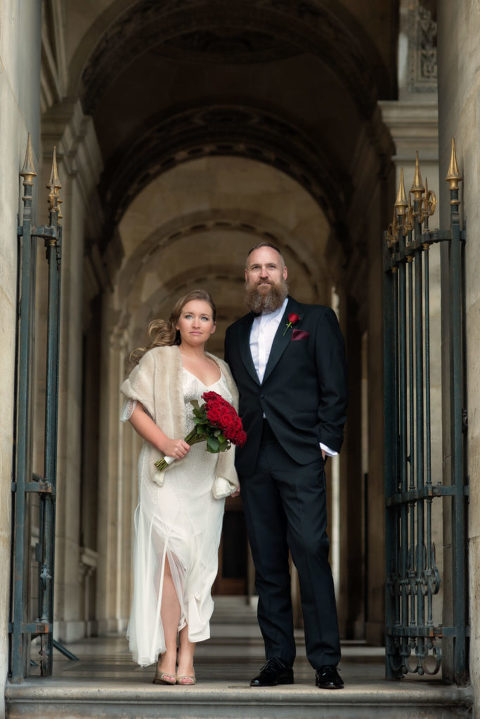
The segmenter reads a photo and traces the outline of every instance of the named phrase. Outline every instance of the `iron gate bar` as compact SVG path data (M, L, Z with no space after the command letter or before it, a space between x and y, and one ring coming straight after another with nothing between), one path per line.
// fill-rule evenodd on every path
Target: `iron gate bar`
M24 165L20 174L23 178L24 194L22 198L24 204L23 223L17 232L21 242L19 271L20 279L19 325L18 332L18 377L17 450L12 494L14 503L13 554L13 574L10 623L11 643L10 673L12 681L21 682L27 673L27 659L26 652L28 637L41 636L41 675L50 675L52 670L53 624L53 589L56 476L57 421L58 411L58 355L61 240L60 185L57 168L55 148L49 185L49 226L34 228L32 224L32 191L35 172L30 136L29 135ZM34 249L38 238L45 239L48 265L48 304L44 476L30 473L30 441L31 421L29 415L29 390L31 374L31 328L34 300L33 288L35 277ZM27 494L38 494L40 505L38 554L38 619L33 622L24 621L27 610L27 594L23 573L28 563L28 545L25 541Z
M13 680L19 681L23 678L26 660L22 627L24 607L24 566L25 544L25 508L26 504L25 487L29 471L30 457L29 406L31 335L31 303L32 279L35 267L33 259L34 251L32 236L32 211L33 179L36 175L33 160L31 140L29 135L24 163L20 175L23 179L23 217L22 226L18 228L19 246L19 257L18 270L21 274L20 287L18 340L18 366L16 452L15 474L13 484L16 490L13 494L14 538L13 581L12 587L13 599L11 607L12 627L11 645L12 651L11 671Z
M452 155L447 177L450 187L451 229L451 240L449 248L451 270L449 279L450 297L450 334L451 412L451 458L452 484L457 488L453 500L453 509L454 525L453 540L455 568L454 577L454 622L460 628L464 628L466 623L466 599L464 535L465 515L465 506L463 488L465 482L464 453L464 395L463 354L460 350L463 346L463 294L460 228L459 205L459 182L462 178L459 172L456 158L454 140L452 140ZM463 683L466 678L466 656L465 637L463 632L458 632L455 642L455 678L458 683Z
M46 227L39 230L38 235L44 236L48 266L48 307L45 422L44 476L51 478L52 493L43 493L40 498L41 502L40 525L40 550L42 554L39 564L39 585L44 590L39 593L39 615L42 621L47 622L53 615L54 545L55 517L56 456L57 446L58 380L59 301L60 283L60 265L58 253L61 239L61 228L59 224L59 192L61 185L59 180L56 159L56 149L54 148L51 174L49 184L49 226L53 231L42 232ZM53 649L53 636L51 631L42 643L41 662L41 674L47 676L52 673Z
M385 438L386 570L386 674L388 678L400 677L410 671L436 673L442 663L442 649L435 641L442 637L451 637L455 640L454 677L459 684L465 679L466 665L465 638L469 633L466 626L465 531L465 497L469 494L464 473L465 414L464 401L462 302L463 283L461 263L465 232L460 228L458 186L461 177L457 166L453 140L448 180L450 185L451 231L429 230L428 219L435 211L436 197L422 182L417 152L414 181L407 202L402 171L392 222L385 234L384 257L385 280L384 284ZM431 447L430 310L430 246L439 242L448 243L450 283L449 322L451 329L451 413L452 474L450 484L433 484ZM452 540L455 562L453 627L434 626L432 597L439 592L440 580L432 537L432 503L436 497L453 497Z
M413 502L422 499L429 499L442 496L454 496L458 493L456 487L441 485L432 485L426 486L419 490L415 489L400 493L396 493L386 498L386 506L391 507L409 502ZM469 493L467 485L464 488L464 495L468 496Z
M399 406L397 462L400 461L400 477L395 480L395 489L401 488L406 490L408 485L408 478L406 461L407 453L407 406L406 401L407 373L406 355L407 339L407 317L410 310L406 293L407 269L405 264L401 264L398 268L396 289L398 293L397 308L398 318L397 323L398 341L397 354L395 358L396 374L398 378L398 384L396 401ZM400 516L400 523L396 525L398 559L394 561L395 578L393 584L393 591L400 596L394 597L395 607L395 625L400 624L402 616L406 616L408 609L408 599L409 589L408 570L410 562L407 544L404 540L408 527L408 516L407 507L403 507ZM409 651L406 639L402 636L398 650L401 665L408 655ZM406 205L406 197L398 197L399 213L403 212Z

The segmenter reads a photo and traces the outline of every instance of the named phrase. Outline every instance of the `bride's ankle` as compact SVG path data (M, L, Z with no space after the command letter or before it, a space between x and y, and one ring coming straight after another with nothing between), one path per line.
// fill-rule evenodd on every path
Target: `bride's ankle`
M171 673L175 673L176 669L176 659L177 661L176 652L168 652L168 651L158 656L157 664L158 668L162 671Z
M194 661L193 657L190 657L183 659L179 656L177 666L177 673L181 675L189 675L194 674Z

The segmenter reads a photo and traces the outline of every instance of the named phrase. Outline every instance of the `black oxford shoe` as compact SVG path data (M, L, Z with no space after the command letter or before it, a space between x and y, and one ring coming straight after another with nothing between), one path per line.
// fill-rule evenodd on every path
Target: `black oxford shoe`
M252 679L249 685L253 687L270 686L274 686L282 684L293 684L294 680L293 669L281 660L277 658L271 658L261 669L259 675Z
M321 667L316 672L315 682L317 687L324 689L341 689L344 687L344 683L339 674L335 666L331 665L326 665Z

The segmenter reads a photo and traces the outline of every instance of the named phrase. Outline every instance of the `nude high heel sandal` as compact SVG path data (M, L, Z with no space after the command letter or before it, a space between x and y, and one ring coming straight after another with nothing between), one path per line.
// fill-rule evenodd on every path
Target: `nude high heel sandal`
M177 684L177 676L163 672L159 672L157 667L153 681L154 684L173 685Z
M197 684L196 683L196 679L195 675L178 675L177 673L176 682L179 685L188 686Z

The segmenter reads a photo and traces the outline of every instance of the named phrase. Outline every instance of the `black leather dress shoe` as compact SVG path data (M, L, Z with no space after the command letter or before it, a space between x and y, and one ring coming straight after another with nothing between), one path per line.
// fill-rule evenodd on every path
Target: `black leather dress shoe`
M259 675L252 679L249 685L253 687L270 686L275 686L281 684L290 684L294 683L293 669L281 660L277 658L271 658L261 669Z
M317 687L324 689L341 689L344 687L344 683L339 674L335 666L331 665L326 665L321 667L316 672L315 682Z

